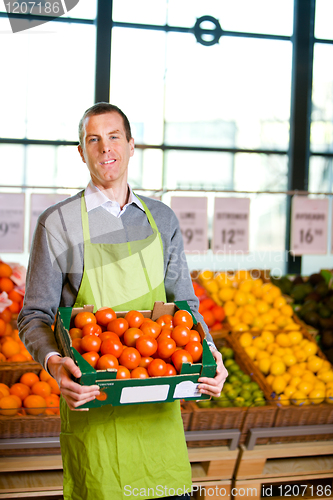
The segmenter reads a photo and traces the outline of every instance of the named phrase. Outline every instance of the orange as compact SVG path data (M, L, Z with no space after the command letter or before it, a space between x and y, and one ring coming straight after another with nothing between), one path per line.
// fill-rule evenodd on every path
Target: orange
M16 398L11 396L6 396L0 399L0 414L7 416L13 416L17 414L18 408L21 406L19 405Z
M46 397L45 396L45 400L47 405L47 409L50 410L51 410L51 414L58 414L59 409L60 405L60 398L56 394L52 394Z
M2 261L0 263L0 277L3 278L3 277L10 278L10 277L12 274L12 269L9 265Z
M0 277L0 291L3 292L7 292L7 293L13 290L14 288L14 284L10 278L6 277L2 277L1 279Z
M38 395L33 394L26 397L23 402L24 407L26 408L26 412L31 415L38 415L45 412L46 406L46 402L44 398Z
M51 394L61 395L60 394L61 392L59 386L57 382L54 378L50 377L47 381L47 382L51 388Z
M31 388L32 394L40 396L44 398L47 396L49 396L51 393L51 388L48 382L42 381L38 381L34 383Z
M31 388L34 383L39 381L39 379L38 375L32 372L27 372L23 374L20 379L20 382L27 385Z
M20 383L16 383L14 384L13 384L9 390L9 391L11 395L15 395L19 397L22 402L30 393L30 389L27 385Z
M49 380L51 377L51 376L44 368L40 371L39 375L39 379L42 381L46 381L45 382Z
M0 391L2 392L4 396L8 396L10 395L9 388L6 384L2 383L0 383Z
M12 356L7 359L8 362L25 362L27 361L27 357L23 354L21 353L19 353Z
M3 362L7 361L6 360L6 357L1 353L0 354L0 363Z

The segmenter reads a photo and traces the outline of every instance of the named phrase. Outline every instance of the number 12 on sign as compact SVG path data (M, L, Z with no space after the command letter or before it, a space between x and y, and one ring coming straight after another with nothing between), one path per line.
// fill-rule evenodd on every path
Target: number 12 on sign
M247 198L215 198L214 224L213 247L213 253L221 252L225 253L230 252L241 251L248 254L249 248L249 214L250 200Z

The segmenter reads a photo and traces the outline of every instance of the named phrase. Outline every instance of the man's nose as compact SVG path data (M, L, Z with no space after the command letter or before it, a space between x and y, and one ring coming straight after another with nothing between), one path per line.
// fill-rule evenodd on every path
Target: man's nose
M102 140L100 143L102 153L106 153L110 151L110 149L111 149L109 144L107 140Z

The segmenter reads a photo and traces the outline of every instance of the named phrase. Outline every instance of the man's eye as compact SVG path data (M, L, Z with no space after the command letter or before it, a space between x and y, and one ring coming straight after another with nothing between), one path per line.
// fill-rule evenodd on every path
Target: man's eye
M94 142L97 141L97 138L92 138L88 141L90 142Z

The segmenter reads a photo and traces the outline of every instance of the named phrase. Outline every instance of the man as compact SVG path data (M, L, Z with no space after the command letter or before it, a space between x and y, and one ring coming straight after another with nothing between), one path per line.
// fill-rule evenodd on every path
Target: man
M186 261L183 257L183 245L179 224L172 210L161 202L144 197L136 197L127 182L129 161L134 153L134 144L128 119L120 109L108 103L97 103L84 113L79 126L80 145L78 149L82 159L89 169L91 180L85 191L48 209L40 216L35 233L29 262L24 306L18 318L20 336L36 361L40 361L57 381L61 390L61 445L64 469L64 498L74 500L102 500L132 498L147 491L146 498L158 498L170 496L170 491L184 492L191 486L191 475L178 400L174 403L144 404L115 407L108 405L87 411L72 411L99 395L99 386L82 386L74 382L70 376L81 377L80 370L71 359L61 356L51 328L58 306L70 307L94 304L95 310L102 306L109 306L116 310L151 309L156 299L168 302L186 299L196 318L203 321L197 310L198 302L194 294ZM208 340L217 363L216 378L200 378L199 390L205 394L219 396L227 374L220 354L207 333Z

